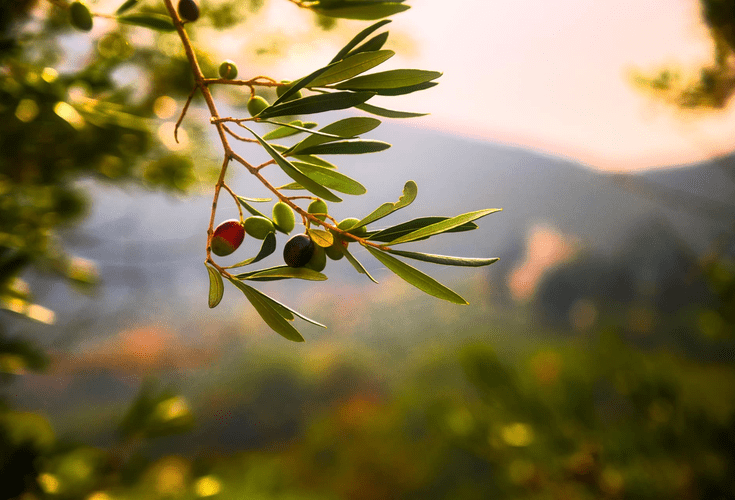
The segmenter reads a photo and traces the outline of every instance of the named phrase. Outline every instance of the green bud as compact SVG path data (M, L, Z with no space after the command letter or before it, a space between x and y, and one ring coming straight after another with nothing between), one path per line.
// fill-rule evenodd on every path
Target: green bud
M337 227L352 234L359 237L364 237L367 233L367 229L364 225L354 231L350 231L348 230L360 221L356 218L347 218L342 221L338 223Z
M276 231L273 224L268 218L257 216L252 216L244 220L244 226L246 233L257 239L262 240L267 236L267 234Z
M326 266L326 258L327 260L325 249L319 246L320 245L315 245L314 252L311 258L308 262L304 267L311 269L315 271L320 272L324 270Z
M219 67L219 73L220 77L226 79L230 80L235 79L238 73L238 69L236 65L233 61L229 60L224 60Z
M279 202L275 204L272 211L273 219L278 229L288 234L295 228L295 216L290 206L283 202Z
M328 208L325 202L320 199L318 199L311 202L308 207L307 212L311 214L328 214ZM316 217L322 221L326 219L326 215L317 215Z
M259 96L252 96L247 103L247 108L252 117L256 116L269 106L269 104L263 97Z
M76 28L83 31L90 31L93 26L93 21L91 13L88 7L83 3L79 1L75 1L70 6L70 11L71 24Z

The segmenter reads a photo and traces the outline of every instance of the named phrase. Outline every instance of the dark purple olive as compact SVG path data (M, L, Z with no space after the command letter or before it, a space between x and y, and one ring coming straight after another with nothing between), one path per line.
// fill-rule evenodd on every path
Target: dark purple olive
M298 234L289 239L287 243L285 244L283 254L285 263L290 267L296 268L305 266L310 260L315 250L315 245L311 238L305 234Z
M179 0L178 7L178 13L181 18L187 21L192 22L196 21L199 17L200 14L198 4L193 0Z

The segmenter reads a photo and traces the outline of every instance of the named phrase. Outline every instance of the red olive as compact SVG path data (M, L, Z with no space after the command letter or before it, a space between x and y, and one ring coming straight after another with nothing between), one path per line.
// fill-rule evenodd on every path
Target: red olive
M238 219L232 219L223 222L215 228L211 244L211 248L212 252L219 256L225 256L234 252L242 243L245 235L245 231L243 226Z

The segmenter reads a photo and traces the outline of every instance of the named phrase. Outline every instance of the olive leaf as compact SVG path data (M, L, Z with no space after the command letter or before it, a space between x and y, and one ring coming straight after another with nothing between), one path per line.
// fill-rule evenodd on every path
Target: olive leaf
M275 125L279 125L281 127L290 128L295 130L298 132L304 132L329 139L333 140L342 138L342 136L332 134L321 131L313 130L309 128L298 125L294 122L287 123L283 123L265 119L259 121ZM281 137L286 137L282 135Z
M379 116L398 119L405 118L410 118L424 116L428 115L428 113L421 113L398 111L387 109L365 103L355 106L358 109Z
M259 216L270 220L273 222L270 218L249 204L248 201L254 201L260 199L251 199L243 197L238 195L237 198L239 202L250 214L254 216Z
M386 17L408 10L411 7L398 2L381 2L366 0L368 1L355 1L333 2L326 4L320 2L314 5L307 7L318 13L327 16L347 19L364 20L374 20Z
M156 14L131 14L133 15L122 16L117 18L118 22L137 26L144 27L163 32L171 32L175 31L175 27L168 16Z
M269 327L285 338L292 341L299 342L304 342L304 338L275 307L253 288L239 281L230 279L230 282L243 292L246 297Z
M331 246L334 242L334 238L331 232L319 229L309 228L308 233L314 243L321 247L326 248Z
M446 220L429 225L411 232L391 241L390 244L395 244L404 243L421 239L437 234L443 233L449 230L488 215L503 210L494 208L492 209L486 209L467 213L456 216Z
M320 132L337 136L337 138L351 138L370 131L380 125L381 121L377 119L368 117L352 117L343 119L328 125L319 130ZM301 151L309 147L325 143L334 140L323 136L312 135L307 137L289 149L289 154L297 154Z
M266 301L285 319L291 321L294 319L294 315L312 324L323 328L327 328L326 326L302 314L256 289L251 287L254 292L258 294Z
M300 171L311 179L326 187L342 193L354 195L361 195L367 192L366 188L357 181L335 170L324 167L303 162L293 162L292 164ZM288 189L294 189L294 186L289 185ZM296 189L302 188L299 184Z
M449 256L423 253L397 250L389 248L385 250L389 253L413 259L432 263L451 266L474 267L480 267L489 265L497 262L500 258L469 258Z
M364 29L359 33L349 42L344 46L330 62L333 63L343 59L350 51L371 34L383 26L391 22L391 20L382 20Z
M311 179L297 169L268 143L249 128L244 127L256 138L268 153L276 162L283 171L290 177L301 185L306 189L319 197L332 202L341 202L342 200L326 188Z
M116 10L115 14L118 15L122 14L127 11L134 7L140 1L138 0L127 0Z
M389 242L413 231L430 225L435 223L444 221L450 218L444 217L428 216L430 217L422 217L415 219L386 228L382 230L373 232L368 238L372 241L376 241L389 243ZM478 226L471 221L451 229L445 232L462 232L476 229Z
M398 69L358 76L351 79L334 85L334 88L342 90L366 90L393 89L418 85L426 83L436 79L443 75L440 72L414 69Z
M317 126L317 123L313 122L303 122L300 120L294 120L275 129L263 135L264 140L272 140L287 137L301 133L303 131L289 126L290 125L296 125L304 128L311 129Z
M354 140L350 141L344 141L332 142L306 147L300 151L304 154L363 154L383 151L391 147L391 144L382 141L370 140Z
M417 186L415 182L409 179L404 186L402 195L397 202L393 203L388 202L383 204L370 214L362 219L352 226L353 230L376 221L394 212L411 204L415 199L417 195Z
M318 113L334 110L346 109L363 103L375 95L373 92L348 92L337 92L314 95L272 105L262 111L257 117L262 119L280 116L285 116ZM286 95L285 92L282 97Z
M364 246L372 255L398 276L415 287L428 294L453 303L464 305L469 303L456 293L434 279L415 268L391 256L384 252L369 246Z
M386 31L375 36L363 44L351 51L346 57L359 53L367 52L378 51L383 47L387 40L390 33Z
M238 280L271 281L283 279L289 279L293 278L311 281L326 281L328 277L323 274L304 267L295 268L284 265L239 274L235 276Z
M276 249L276 238L275 233L269 232L264 238L259 251L256 256L242 261L227 267L228 269L242 267L259 261L272 254Z
M363 52L351 55L340 61L331 65L328 70L324 72L310 83L307 87L320 87L352 78L372 68L381 64L395 55L395 52L390 50L379 50L381 51Z
M359 274L364 274L372 281L378 285L378 281L374 279L361 263L352 255L346 247L341 245L338 247L344 255L348 261Z
M222 277L219 271L210 266L205 264L206 268L207 268L210 280L210 284L208 300L208 304L211 309L217 306L223 298L224 288Z

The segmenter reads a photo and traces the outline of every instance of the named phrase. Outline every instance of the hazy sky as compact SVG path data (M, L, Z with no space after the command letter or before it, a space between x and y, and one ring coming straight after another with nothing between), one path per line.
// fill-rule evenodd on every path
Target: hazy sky
M699 0L530 0L512 1L464 0L460 2L417 0L410 11L395 17L395 24L410 29L420 43L420 67L445 71L438 88L411 96L411 108L431 110L432 116L423 122L432 127L455 130L461 133L531 147L572 157L602 169L623 169L670 165L700 160L735 148L735 115L732 108L725 112L681 114L637 91L628 81L630 69L655 70L669 64L693 69L710 60L711 44L699 15Z

